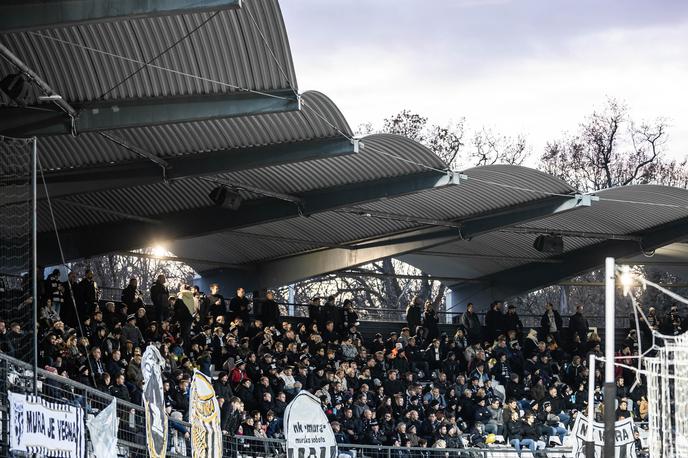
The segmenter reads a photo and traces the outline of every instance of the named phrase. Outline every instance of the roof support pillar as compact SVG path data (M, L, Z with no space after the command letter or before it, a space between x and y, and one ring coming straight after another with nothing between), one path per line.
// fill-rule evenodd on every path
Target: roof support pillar
M79 108L73 126L70 118L59 113L44 112L36 114L32 110L24 111L9 107L17 115L13 117L4 116L4 120L0 133L10 136L25 137L105 131L146 126L238 117L300 110L300 99L290 89L263 93L251 92L239 92L218 96L166 97L155 99L90 104Z

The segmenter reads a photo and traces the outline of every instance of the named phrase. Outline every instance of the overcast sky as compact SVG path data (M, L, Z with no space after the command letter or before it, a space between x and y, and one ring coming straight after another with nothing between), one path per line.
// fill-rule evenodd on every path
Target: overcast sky
M673 157L682 158L688 154L688 1L574 0L281 0L281 4L291 44L300 90L316 89L332 97L354 129L362 122L380 123L383 118L406 108L429 117L434 122L444 124L465 117L470 128L485 126L510 135L525 134L538 155L546 141L573 130L593 108L603 106L607 96L625 100L636 120L666 117L671 125L669 148Z

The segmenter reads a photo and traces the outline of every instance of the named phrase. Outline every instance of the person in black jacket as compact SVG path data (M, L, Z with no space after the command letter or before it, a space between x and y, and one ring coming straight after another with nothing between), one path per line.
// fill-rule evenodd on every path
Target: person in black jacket
M121 297L121 302L126 305L128 310L133 312L144 306L141 292L138 288L138 279L134 277L130 278L128 286L122 290Z
M523 324L516 310L516 306L513 304L508 304L506 315L504 317L504 330L508 332L509 331L516 331L516 336L520 338L523 328Z
M549 334L552 334L557 342L560 342L559 334L563 327L563 323L562 318L558 311L554 310L553 304L547 302L545 312L541 319L541 341Z
M464 328L469 344L473 345L474 344L481 341L482 337L482 327L478 317L474 310L474 303L467 303L466 310L462 315L460 319L460 325Z
M125 401L130 402L130 397L128 389L125 383L125 378L124 373L119 373L115 378L115 383L109 387L109 394L117 398Z
M190 333L194 318L192 313L180 296L178 297L174 304L174 320L178 323L182 339L185 352L188 354L191 344L191 340ZM184 285L181 290L189 290L189 286Z
M522 429L522 423L519 414L518 410L510 410L510 416L509 420L505 424L505 438L516 450L520 451L520 444Z
M57 314L60 314L62 305L64 300L64 289L60 280L60 273L59 269L54 269L50 275L46 278L45 282L46 292L45 290L46 297L51 299L53 307Z
M221 405L221 427L222 431L227 433L231 436L235 436L238 431L242 421L243 405L241 401L238 397L232 397Z
M220 287L218 283L213 283L209 285L210 291L210 295L208 296L209 304L209 309L208 314L215 319L219 316L223 316L227 314L227 305L224 297L220 292Z
M150 289L151 300L153 303L154 311L154 315L157 321L160 322L164 321L169 318L169 312L168 308L169 300L169 292L166 286L165 287L166 279L163 274L157 276L156 282L154 282Z
M423 326L427 331L427 340L429 341L435 339L439 336L438 323L438 317L436 312L432 304L429 300L425 302L425 307L423 315Z
M587 319L583 315L583 305L576 305L576 313L570 317L569 322L569 328L572 336L574 335L578 335L582 344L585 344L587 341L587 336L589 329L589 325Z
M280 312L279 305L275 302L274 297L274 291L268 291L264 300L262 304L260 317L265 327L269 327L274 326L278 324L280 319Z
M501 309L501 302L495 301L490 306L490 310L486 313L485 320L485 326L486 338L490 340L495 340L504 329L504 316Z
M545 443L539 439L540 435L538 429L535 416L532 412L526 414L521 426L521 434L520 447L528 447L532 455L535 456L537 450L545 449Z
M245 326L247 326L249 322L250 303L251 301L245 297L245 292L244 288L240 287L236 291L236 296L231 299L229 305L230 317L230 321L233 321L236 317L241 318Z
M85 271L85 276L78 285L79 294L77 297L82 301L79 305L79 314L82 322L92 316L98 305L98 287L94 280L94 276L92 271L89 269Z
M63 305L60 312L60 316L63 322L70 328L78 329L79 323L77 313L78 308L81 301L79 295L79 291L76 273L72 271L68 275L68 280L62 284L64 298Z
M416 296L406 309L406 318L409 329L413 332L421 325L422 319L422 300L420 297Z

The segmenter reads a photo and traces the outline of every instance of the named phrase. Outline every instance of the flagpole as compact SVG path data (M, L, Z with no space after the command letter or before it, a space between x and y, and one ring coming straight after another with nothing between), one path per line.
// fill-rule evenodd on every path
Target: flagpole
M585 458L595 458L595 451L593 435L594 409L594 391L595 369L595 356L591 353L589 356L589 362L588 367L589 371L588 378L588 406L587 410L588 422L588 428L586 436L586 451Z
M37 375L38 361L38 299L38 282L37 241L37 138L34 136L31 162L32 172L32 232L31 236L32 264L32 294L33 318L32 322L33 346L33 392L34 396L38 396L37 383L38 379Z
M614 378L615 362L614 358L615 342L615 286L616 282L615 261L614 257L607 257L605 261L605 356L604 411L604 421L605 425L604 434L604 458L614 458L615 454L615 408L616 388Z

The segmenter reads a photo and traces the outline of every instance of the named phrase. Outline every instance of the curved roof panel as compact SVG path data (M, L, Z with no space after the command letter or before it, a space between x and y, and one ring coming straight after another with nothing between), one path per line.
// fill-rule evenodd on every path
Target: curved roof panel
M254 0L244 3L241 9L116 20L2 34L3 42L14 52L22 51L21 56L25 63L36 72L70 103L85 103L99 100L116 100L202 94L218 94L247 89L260 91L297 88L295 74L284 22L277 0ZM0 64L0 74L10 73L10 67L2 60ZM149 66L139 71L148 62L158 67Z
M436 219L451 219L464 218L533 201L551 194L572 194L576 191L571 186L557 178L530 168L508 165L491 165L468 169L464 173L468 180L462 180L459 186L440 188L422 193L403 196L395 199L377 202L361 206L361 208L378 211L420 216ZM525 189L534 189L541 192L526 191ZM525 190L513 189L519 186Z
M425 165L436 168L444 166L437 156L421 145L407 138L385 134L377 134L362 138L363 147L359 153L324 159L279 165L222 174L215 177L236 185L245 184L274 192L297 195L309 191L329 188L352 183L373 181L378 179L408 175L425 171ZM62 229L80 227L125 219L116 212L142 217L149 217L212 205L207 195L217 185L202 178L186 178L167 183L160 182L147 185L114 189L86 194L79 194L59 199L61 209L57 225ZM105 213L68 205L72 201L112 212ZM256 194L241 192L242 196L247 200L259 198ZM392 154L401 160L391 160L386 154Z
M591 207L572 213L558 215L523 225L527 227L544 227L556 230L584 231L611 234L629 234L641 231L657 225L669 222L679 218L688 216L688 190L684 189L657 185L633 185L602 190L595 193L599 198Z

